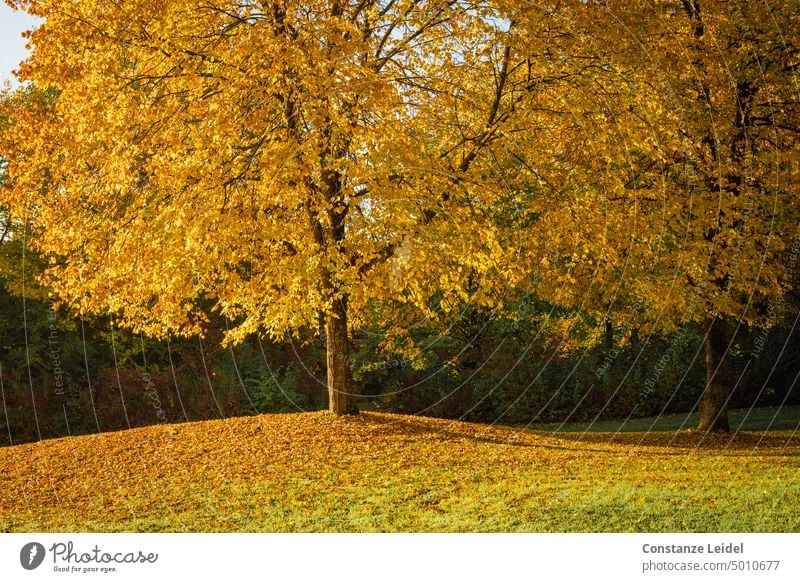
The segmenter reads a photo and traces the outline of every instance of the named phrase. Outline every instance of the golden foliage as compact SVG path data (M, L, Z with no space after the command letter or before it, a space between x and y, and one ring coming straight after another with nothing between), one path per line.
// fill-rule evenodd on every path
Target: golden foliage
M393 296L426 312L432 291L443 290L449 298L464 298L470 280L482 280L483 294L472 299L491 307L519 276L502 261L512 242L486 214L508 190L494 158L526 118L528 72L511 49L502 26L487 18L489 5L471 10L443 0L351 3L321 1L265 4L171 2L154 9L150 2L25 2L21 5L47 20L32 36L34 52L22 69L24 78L61 91L53 108L19 111L3 141L15 187L5 196L17 216L30 212L42 228L38 249L64 259L49 270L49 281L59 295L80 311L112 311L134 328L154 334L201 332L202 316L195 310L204 297L239 324L230 334L233 340L260 329L276 335L315 324L336 299L348 298L352 326L361 325L368 303ZM415 250L405 261L395 261L395 251L407 240Z
M467 301L486 309L502 309L510 291L532 291L545 300L629 319L631 312L667 327L678 318L699 320L714 312L757 323L766 311L752 306L782 296L792 275L785 242L798 235L798 111L796 93L797 3L787 0L771 3L682 1L529 3L500 0L466 4L441 0L322 0L254 3L178 1L168 3L48 0L20 0L18 4L47 20L31 37L34 51L22 69L23 78L61 91L53 107L6 104L13 124L0 138L13 186L2 195L16 217L32 217L42 229L37 248L56 259L47 275L56 292L79 311L115 312L119 321L154 335L201 332L208 305L235 321L229 340L262 330L276 336L315 325L340 300L351 330L372 322L390 330L386 347L391 349L414 318L446 317Z
M556 54L587 72L579 78L590 86L571 86L563 101L583 128L571 129L563 136L562 160L572 168L563 201L550 215L543 240L564 244L569 251L554 252L543 263L543 294L564 303L594 310L610 319L628 323L638 318L667 329L680 321L700 321L714 313L755 324L764 324L767 303L778 310L788 307L781 297L798 281L795 261L788 247L800 240L798 198L800 194L799 151L800 115L796 81L800 5L791 1L772 2L768 5L744 1L660 0L653 2L589 1L577 10L574 3L560 3L553 11L552 26L556 34L570 39L576 46ZM534 36L539 30L539 13L520 2L516 19ZM560 261L568 274L557 278L546 273ZM542 50L565 47L565 42L548 43Z

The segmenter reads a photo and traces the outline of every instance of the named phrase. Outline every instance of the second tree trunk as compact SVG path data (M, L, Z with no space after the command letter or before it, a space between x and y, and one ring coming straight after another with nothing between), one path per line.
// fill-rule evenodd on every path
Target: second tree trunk
M706 365L706 385L700 405L700 417L698 430L705 431L721 430L725 431L729 430L728 413L728 406L731 390L724 356L728 348L728 338L724 320L718 317L706 320L706 328L707 334L705 347Z

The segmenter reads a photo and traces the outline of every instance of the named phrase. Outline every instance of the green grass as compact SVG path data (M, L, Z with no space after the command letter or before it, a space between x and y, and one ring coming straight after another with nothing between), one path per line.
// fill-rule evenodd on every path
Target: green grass
M665 432L692 429L698 425L698 412L691 413L667 414L656 417L623 419L601 420L594 422L540 423L530 425L532 429L544 431L575 432L644 432L652 431ZM800 431L800 406L785 406L781 407L770 407L735 409L729 411L729 421L732 431Z
M0 449L0 531L274 531L369 532L376 531L451 532L644 532L800 532L800 437L781 432L707 436L697 433L546 433L414 417L369 413L340 420L325 413L273 415L163 426L55 440Z

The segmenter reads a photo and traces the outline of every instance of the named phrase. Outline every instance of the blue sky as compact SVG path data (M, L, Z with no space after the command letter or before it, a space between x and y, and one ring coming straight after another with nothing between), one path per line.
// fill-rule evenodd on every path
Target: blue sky
M19 62L25 58L27 54L25 47L26 39L21 37L21 32L35 27L37 20L24 12L12 10L4 1L0 0L0 86L7 80L14 82L11 71L17 68Z

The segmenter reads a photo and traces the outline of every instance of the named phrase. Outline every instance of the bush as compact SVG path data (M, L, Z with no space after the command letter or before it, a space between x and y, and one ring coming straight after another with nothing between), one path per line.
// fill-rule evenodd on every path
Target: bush
M227 351L216 371L219 385L240 386L250 404L256 411L274 413L304 411L307 405L306 399L299 389L300 372L296 363L290 362L278 368L270 367L262 356L250 344L246 343Z

